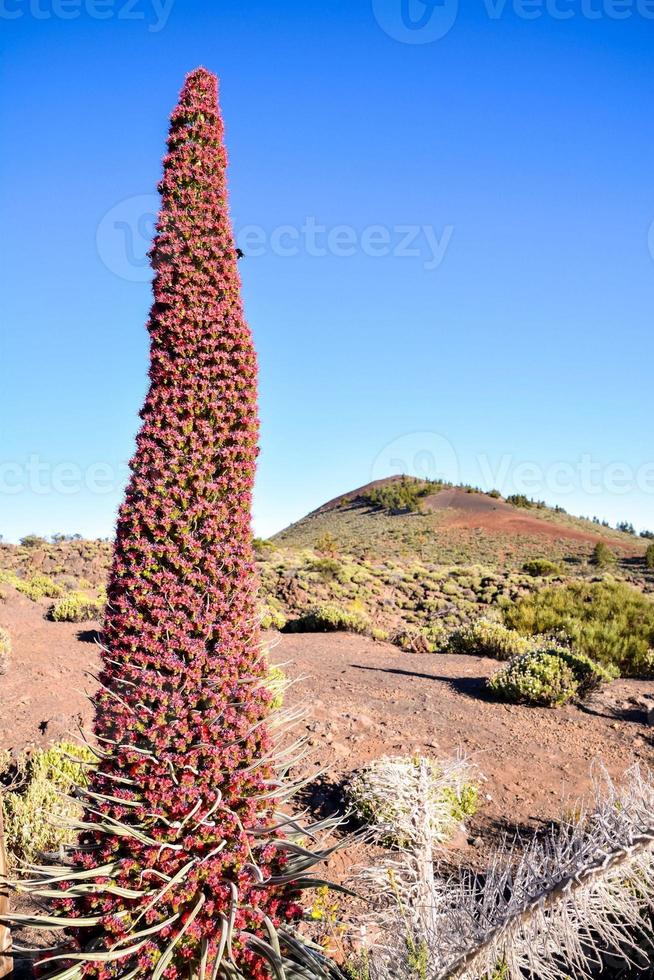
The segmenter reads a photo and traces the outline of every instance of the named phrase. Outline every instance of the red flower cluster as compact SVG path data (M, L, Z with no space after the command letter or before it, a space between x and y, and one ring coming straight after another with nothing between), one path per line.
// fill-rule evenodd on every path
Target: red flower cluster
M106 954L94 962L80 958L80 975L100 980L117 977L211 978L219 961L227 963L224 976L270 977L269 960L258 951L257 943L275 944L270 931L298 919L297 890L284 880L284 851L272 832L275 779L269 761L271 742L264 723L269 704L256 610L256 583L251 541L250 513L258 434L255 352L242 309L236 250L228 211L225 152L215 76L200 68L188 76L173 114L160 189L162 202L153 249L154 301L148 325L151 341L150 388L145 402L130 483L119 517L104 636L106 645L95 729L102 756L87 797L86 834L79 862L102 889L88 893L76 887L58 903L59 911L88 923L74 931L80 951Z

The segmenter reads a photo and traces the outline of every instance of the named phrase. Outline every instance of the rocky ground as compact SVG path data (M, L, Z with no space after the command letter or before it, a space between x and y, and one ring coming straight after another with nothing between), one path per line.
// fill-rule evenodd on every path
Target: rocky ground
M303 703L307 709L306 729L314 754L312 764L325 772L312 791L314 805L339 806L340 785L348 773L367 761L383 755L420 753L443 758L461 751L477 766L483 785L480 810L469 825L461 857L470 860L515 826L532 831L557 818L563 805L589 790L591 766L600 759L612 775L618 778L632 763L654 764L654 729L647 724L648 700L654 697L654 681L618 680L587 704L546 710L494 702L485 691L484 679L498 667L496 661L475 657L439 654L410 654L360 635L338 634L271 634L272 657L295 682L287 695L287 703ZM92 713L87 696L96 686L92 676L98 665L96 625L55 624L43 618L48 602L35 603L6 586L1 615L13 638L13 651L8 673L0 679L0 747L18 751L30 744L44 744L90 724Z

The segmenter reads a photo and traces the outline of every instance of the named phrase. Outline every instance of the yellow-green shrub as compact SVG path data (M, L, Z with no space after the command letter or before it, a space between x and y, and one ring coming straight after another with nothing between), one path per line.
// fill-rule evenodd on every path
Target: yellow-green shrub
M269 596L266 601L261 603L260 607L261 627L266 630L271 629L282 630L286 625L287 619L279 603L273 596Z
M549 559L543 558L537 558L527 561L523 566L523 571L527 574L533 577L549 577L556 576L561 574L561 569L559 565Z
M96 761L94 754L86 747L64 741L44 750L35 750L22 756L18 763L18 789L7 792L2 800L7 848L12 861L34 862L41 853L56 850L60 845L74 841L75 831L65 822L79 818L82 811L79 804L65 795L75 786L86 786L88 766Z
M58 598L64 594L65 590L50 577L40 573L35 574L27 579L21 578L12 571L1 571L0 576L0 581L10 585L34 601L43 598Z
M53 605L49 611L49 617L56 622L68 622L77 623L91 621L101 618L104 608L104 599L92 597L80 592L73 592Z
M615 665L624 676L646 676L654 673L654 603L641 593L626 584L609 579L599 582L578 581L559 586L553 586L522 598L507 607L504 614L506 625L526 635L548 634L563 630L569 636L575 650L604 665Z
M357 612L349 611L335 604L326 603L309 610L306 614L288 624L287 629L296 632L316 632L349 631L359 633L365 633L369 628L369 623L365 616Z
M508 660L518 655L525 653L533 647L533 642L514 630L508 628L500 623L483 618L470 623L451 634L449 641L449 649L452 653L487 657L502 660Z
M552 707L561 705L577 696L582 697L618 676L618 671L612 667L603 667L584 655L559 647L552 646L532 650L515 658L488 679L488 686L492 691L507 701Z

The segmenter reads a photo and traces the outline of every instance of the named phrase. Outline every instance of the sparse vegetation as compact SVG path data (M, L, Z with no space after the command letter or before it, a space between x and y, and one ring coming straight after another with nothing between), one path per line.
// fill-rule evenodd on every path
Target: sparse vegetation
M646 552L645 559L646 567L650 569L654 569L654 543L649 545Z
M448 638L445 627L436 622L426 627L403 627L392 632L388 637L393 644L408 652L420 654L435 652L446 647Z
M508 606L504 613L506 625L526 635L550 634L554 631L563 630L570 638L575 650L606 666L616 666L624 676L650 676L654 671L654 602L629 586L611 579L599 582L574 581L562 586L553 586L525 597Z
M0 675L6 672L7 670L12 649L11 637L9 631L2 627L0 627Z
M524 494L513 494L506 497L507 502L516 507L527 509L530 509L535 506L533 501Z
M387 511L393 514L410 513L420 512L420 500L429 494L435 492L436 486L428 482L405 477L399 481L373 488L361 495L361 500L372 507Z
M319 553L327 556L334 557L339 553L339 544L336 538L328 531L317 538L315 544L315 550Z
M523 571L533 577L549 577L558 576L562 574L560 565L545 558L536 558L528 561L523 565Z
M359 613L345 609L335 604L323 604L308 611L304 616L288 623L287 629L294 632L321 632L346 631L358 633L365 633L369 627L369 621Z
M449 642L449 648L452 653L486 657L502 660L509 660L513 657L528 652L533 646L533 642L513 629L508 628L500 623L486 619L479 619L452 633Z
M428 823L433 842L446 841L463 820L476 812L478 804L478 788L473 778L471 766L464 760L458 759L443 762L417 757L385 757L370 763L353 774L346 784L346 796L356 815L362 823L373 828L381 841L389 846L409 847L420 831L422 823ZM416 782L427 780L424 812L417 814L411 805L416 793Z
M105 598L92 597L82 592L72 592L54 604L49 611L49 618L56 622L62 622L81 623L96 620L101 618L104 610Z
M560 706L575 697L582 697L618 676L616 668L604 668L586 656L557 646L544 646L522 654L515 658L488 679L488 686L493 692L507 701L551 707Z
M25 548L41 548L47 545L47 541L44 537L34 534L28 534L20 539L21 546Z
M19 758L14 772L6 771L0 777L9 782L9 788L2 797L7 847L12 861L36 862L44 853L57 850L61 844L75 841L75 830L69 822L81 819L82 809L80 803L67 795L76 787L87 785L89 767L98 760L87 747L64 741L44 750L36 749L26 752ZM9 768L10 760L5 758L5 766Z

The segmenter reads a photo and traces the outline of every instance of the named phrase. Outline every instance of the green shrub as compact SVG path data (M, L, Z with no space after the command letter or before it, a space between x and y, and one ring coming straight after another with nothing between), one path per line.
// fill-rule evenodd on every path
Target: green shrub
M527 561L523 566L523 571L533 577L549 577L556 576L561 574L561 569L559 565L546 558L537 558Z
M514 630L508 628L502 624L481 618L454 632L449 638L449 649L451 653L487 657L502 660L508 660L515 656L526 652L533 647L533 642Z
M11 637L8 631L0 626L0 675L6 672L12 648Z
M603 542L598 542L594 549L590 560L592 564L598 567L608 567L615 564L617 560L615 555L607 545Z
M44 537L33 534L29 534L20 539L21 546L28 548L35 548L47 546L47 542Z
M266 686L273 696L270 706L270 710L279 710L283 705L285 697L285 693L289 683L286 674L279 666L274 665L269 668L266 680Z
M274 550L274 544L268 540L256 536L253 540L253 546L256 554L260 557L266 556L270 552Z
M616 668L604 668L586 656L560 647L553 646L534 649L515 658L488 679L488 687L506 701L551 707L560 706L576 696L582 697L618 676Z
M359 613L346 610L335 604L327 603L313 608L296 620L289 623L287 629L294 632L316 632L349 631L359 633L365 633L369 628L369 621Z
M56 622L65 622L78 623L96 620L102 617L105 603L103 599L91 597L81 592L72 592L52 606L49 611L49 618Z
M429 820L435 841L446 841L466 817L475 813L478 806L478 788L471 778L471 766L461 759L444 763L419 757L384 757L369 763L352 775L345 786L346 796L356 816L362 823L375 828L381 841L390 846L406 847L411 845L417 830L413 803L416 798L416 789L420 780L426 777L429 781L427 797L429 803L428 812L420 816Z
M423 497L434 492L434 486L427 482L402 478L401 481L374 488L361 495L361 499L376 509L386 510L395 513L418 512L420 508L420 502Z
M65 590L48 576L41 574L36 574L27 580L19 580L15 587L22 593L32 600L36 601L42 598L59 598L65 594Z
M654 543L648 546L645 556L646 567L650 569L654 569Z
M336 556L340 548L339 543L335 537L328 531L326 531L315 540L315 550L319 553L332 557Z
M310 566L312 570L318 572L324 579L328 580L337 578L341 572L342 567L341 563L337 558L331 557L322 557L312 561Z
M264 630L275 629L281 631L287 625L287 618L282 609L278 601L272 596L268 596L267 600L261 603L260 610L261 622L261 626Z
M12 863L18 861L35 862L43 852L54 851L62 844L74 841L75 831L64 822L81 818L82 809L76 801L66 796L75 786L86 786L88 766L98 760L88 748L64 741L44 750L34 750L21 756L18 763L17 789L6 792L2 799L7 847Z
M535 503L523 494L513 494L506 498L507 502L517 507L528 509L532 508Z
M506 625L526 635L550 634L561 629L570 637L575 650L604 665L614 665L625 676L646 676L654 673L654 603L635 589L621 582L608 580L592 583L581 581L550 587L520 599L506 607L504 615Z

